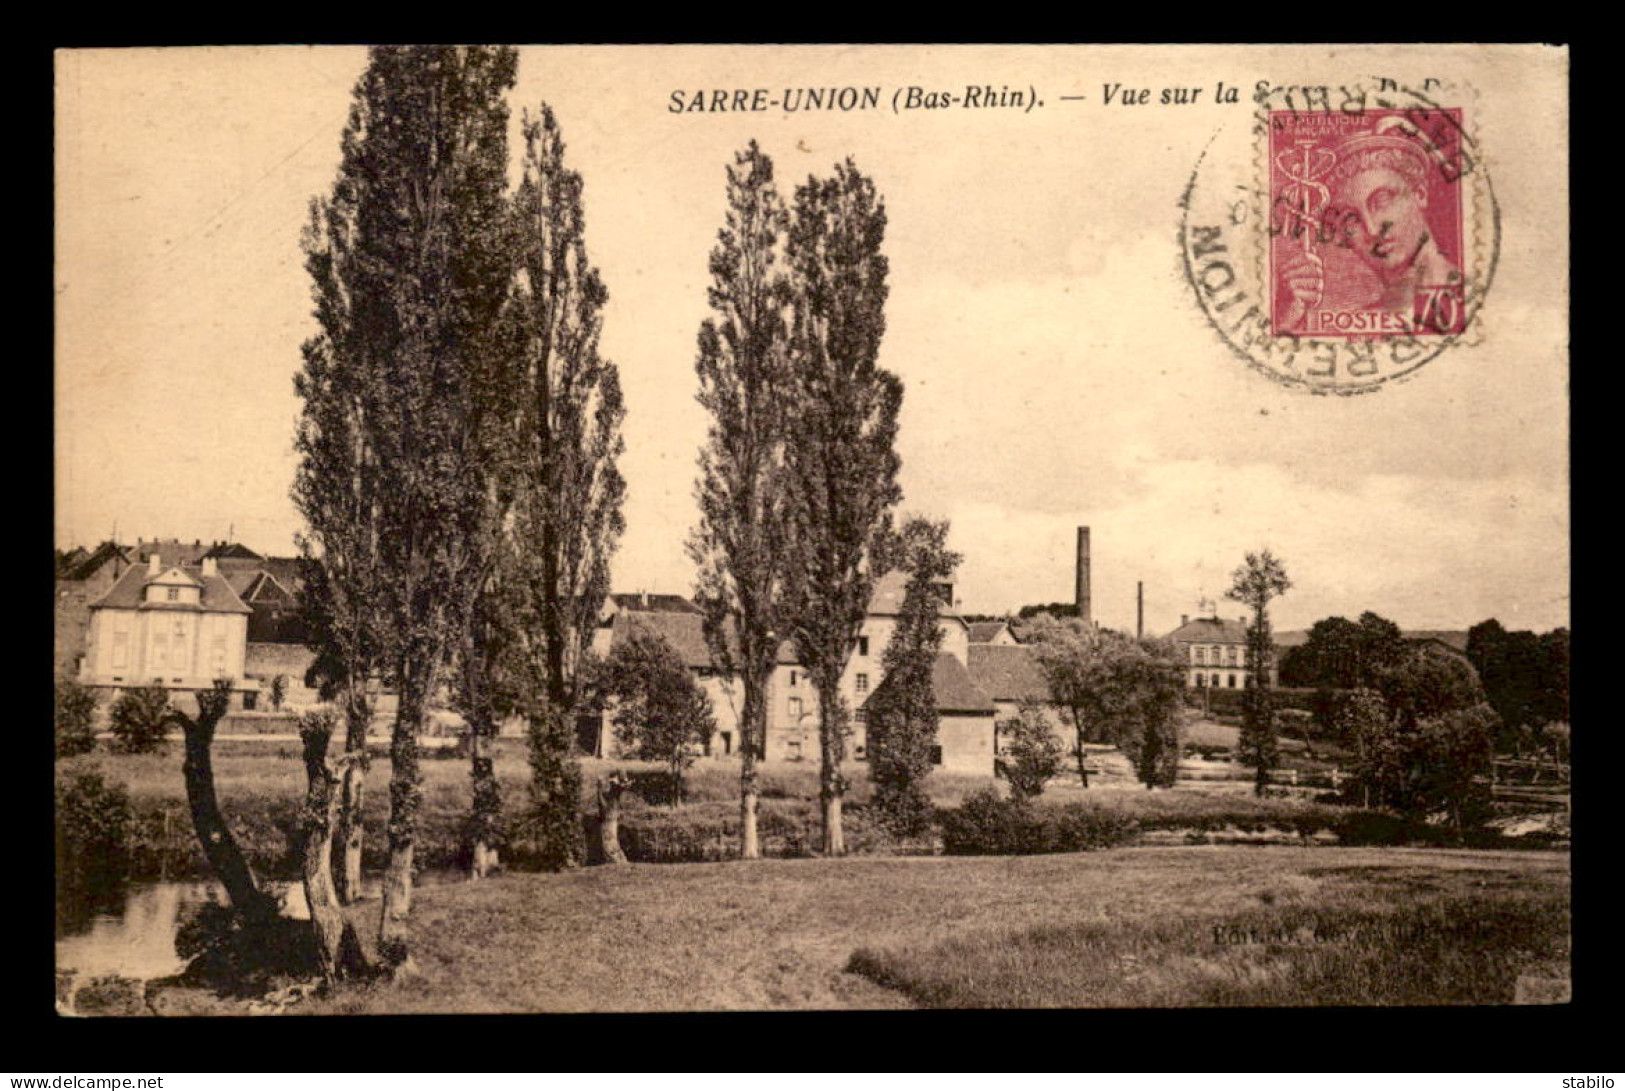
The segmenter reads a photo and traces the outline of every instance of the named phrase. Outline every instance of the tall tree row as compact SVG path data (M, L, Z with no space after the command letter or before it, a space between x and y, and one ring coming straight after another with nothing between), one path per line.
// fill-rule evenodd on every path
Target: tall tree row
M428 703L451 682L472 727L476 873L494 859L499 810L489 746L499 717L521 706L549 725L563 769L569 762L569 707L586 614L597 614L606 588L607 559L620 533L619 427L622 413L615 369L596 353L604 289L584 256L578 177L562 169L562 145L550 113L526 125L525 175L516 195L509 194L506 93L514 83L518 58L510 48L374 48L355 91L333 192L314 204L305 243L320 332L305 346L296 499L309 524L307 606L316 618L323 673L344 696L351 749L363 745L369 680L381 677L399 694L391 745L389 852L378 949L387 967L405 967L420 783L416 752ZM359 829L359 795L341 787L340 823ZM534 636L512 629L514 610L541 617ZM549 797L579 827L574 795ZM516 697L529 687L545 692L537 701Z
M875 558L890 529L890 513L899 500L895 443L903 387L896 376L876 365L885 325L887 262L881 251L887 218L875 186L849 161L797 188L793 209L786 209L775 185L771 161L753 141L728 171L727 213L710 261L712 316L701 325L697 366L701 403L712 417L697 489L702 514L688 547L699 569L696 590L714 655L739 675L742 686L741 854L758 856L756 762L765 754L768 686L781 644L791 640L818 693L824 852L844 853L840 813L845 784L840 772L850 714L840 688L876 578L883 573Z
M873 184L848 159L828 179L811 178L797 190L788 248L791 287L790 384L794 409L790 417L787 465L795 561L790 573L790 608L797 651L818 693L823 852L843 856L842 803L846 785L840 770L850 730L842 681L878 577L877 560L891 531L890 512L901 499L895 443L904 388L896 375L876 365L885 328L888 262L881 251L887 216Z
M578 864L585 853L579 810L580 774L575 755L574 723L590 641L609 586L609 564L624 529L625 482L618 468L625 414L617 367L598 351L607 290L586 252L581 175L564 167L564 143L553 112L543 104L538 116L525 115L523 173L514 204L518 249L513 311L518 338L517 390L513 405L515 499L504 540L493 603L492 636L507 666L503 708L526 717L532 772L532 823L542 862L559 868Z
M780 642L788 637L787 584L791 562L786 453L791 388L788 357L787 284L781 259L787 214L774 181L772 162L753 141L728 169L726 218L710 258L711 285L707 293L712 315L701 323L697 356L698 400L711 416L706 443L701 452L697 497L701 515L686 547L697 568L695 599L705 616L705 632L714 656L739 679L743 690L741 725L741 858L759 857L757 764L765 749L768 687Z

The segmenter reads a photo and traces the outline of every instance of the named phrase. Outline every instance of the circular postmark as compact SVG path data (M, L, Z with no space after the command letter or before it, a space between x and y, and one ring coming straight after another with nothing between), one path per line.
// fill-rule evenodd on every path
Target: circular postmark
M1406 378L1453 346L1474 344L1482 335L1480 312L1494 276L1500 244L1499 216L1485 161L1473 132L1473 99L1468 91L1430 84L1425 95L1385 78L1340 85L1294 86L1255 85L1250 123L1222 128L1205 147L1181 198L1180 242L1186 279L1209 326L1243 360L1283 385L1322 394L1362 394Z

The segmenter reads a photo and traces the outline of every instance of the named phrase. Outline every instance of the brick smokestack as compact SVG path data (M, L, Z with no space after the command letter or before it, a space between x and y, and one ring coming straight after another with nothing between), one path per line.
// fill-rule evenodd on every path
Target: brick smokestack
M1075 600L1079 620L1086 626L1092 623L1091 600L1090 543L1090 527L1080 526L1077 532Z

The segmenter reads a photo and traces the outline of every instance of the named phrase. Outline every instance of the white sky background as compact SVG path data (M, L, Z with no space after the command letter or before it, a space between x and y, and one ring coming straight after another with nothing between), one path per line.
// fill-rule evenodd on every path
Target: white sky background
M1135 581L1145 581L1147 631L1159 634L1225 588L1244 551L1270 546L1296 583L1274 612L1278 629L1372 608L1408 628L1460 628L1494 615L1515 629L1569 624L1566 113L1562 55L1534 50L1431 47L1376 58L1352 51L900 49L564 49L523 51L513 113L546 99L559 115L570 165L584 175L588 249L610 289L602 348L620 367L627 402L628 530L613 572L616 590L689 591L693 577L681 545L696 514L691 492L706 421L694 398L695 331L705 314L706 262L723 214L723 166L753 136L775 160L783 189L851 154L887 199L891 289L882 362L906 381L901 437L905 509L952 519L963 610L991 612L1071 597L1075 526L1092 526L1094 613L1104 624L1133 630ZM57 544L143 537L235 538L262 552L289 553L300 520L290 500L299 344L315 330L298 242L310 199L330 189L351 89L366 60L361 49L279 49L65 52L57 61ZM1246 124L1245 106L1103 107L1102 81L1144 86L1324 82L1334 74L1450 75L1480 88L1480 136L1502 212L1503 254L1478 347L1449 350L1406 381L1358 398L1316 397L1283 388L1241 363L1207 327L1181 274L1177 202L1205 142L1220 125ZM1047 105L1029 112L669 115L672 89L918 84L961 91L970 82L1038 88Z

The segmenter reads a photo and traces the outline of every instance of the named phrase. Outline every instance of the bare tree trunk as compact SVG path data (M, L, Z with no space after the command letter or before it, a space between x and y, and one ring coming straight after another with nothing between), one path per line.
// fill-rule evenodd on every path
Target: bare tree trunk
M220 811L213 778L211 749L215 731L229 704L229 689L218 688L196 694L201 711L196 719L176 712L184 733L183 775L193 824L208 862L225 888L232 906L251 924L266 924L277 916L277 901L259 888L250 866L235 841Z
M360 898L362 890L362 861L364 842L363 802L366 773L370 762L366 749L373 705L363 681L347 686L345 760L342 768L339 792L339 809L334 838L339 846L339 856L334 865L334 881L336 897L341 905L353 904Z
M617 772L597 782L597 797L600 825L600 843L606 864L626 864L627 860L619 841L619 824L622 794L631 783L631 777L623 772Z
M744 704L744 720L742 724L740 828L740 858L748 860L760 858L757 817L759 806L759 790L757 766L758 757L765 749L766 719L766 700L760 675L746 677Z
M842 805L846 784L841 772L841 762L844 756L845 724L845 711L839 691L839 675L832 679L820 678L818 688L820 711L820 795L822 806L822 852L827 857L843 857L846 853L842 820Z
M470 625L465 634L463 663L472 788L472 858L471 878L476 881L485 878L496 865L500 831L501 799L492 756L496 727L486 672L483 644L483 629L477 617Z
M499 842L500 796L498 782L494 772L494 760L491 754L491 739L476 723L470 723L470 744L473 803L473 848L472 879L479 880L487 877L499 864Z
M352 945L355 939L339 905L334 882L332 862L333 834L341 800L337 791L341 777L326 756L335 726L330 713L307 713L301 720L300 727L307 778L303 856L303 884L318 951L318 961L324 982L331 986L341 974L347 937ZM340 764L348 767L355 755L346 754Z
M390 816L388 826L389 857L384 878L378 945L380 960L397 977L415 971L409 948L409 920L412 896L416 829L422 791L418 748L427 697L432 690L435 676L434 666L403 659L399 676L398 711L391 738Z
M1086 750L1084 744L1084 733L1080 726L1076 732L1076 743L1075 754L1082 787L1089 788Z

